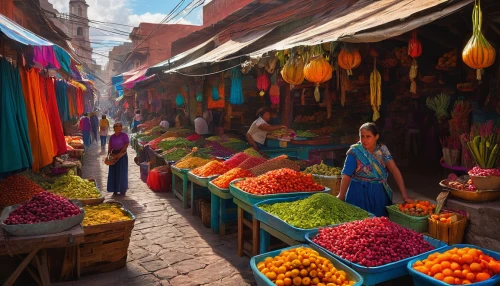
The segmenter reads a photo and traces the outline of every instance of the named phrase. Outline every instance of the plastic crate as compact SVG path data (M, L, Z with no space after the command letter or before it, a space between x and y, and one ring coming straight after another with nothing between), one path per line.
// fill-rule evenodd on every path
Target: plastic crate
M193 173L190 172L186 174L188 178L191 182L203 187L208 187L208 183L212 180L216 178L221 175L215 175L207 177L201 177L193 174Z
M422 254L411 259L407 264L407 268L410 275L413 279L413 284L416 286L439 285L440 286L448 286L449 284L443 282L426 275L417 271L412 268L412 266L417 260L421 260L426 258L430 254ZM464 244L457 244L452 246L448 246L439 250L439 252L443 252L456 247L459 248L469 247L481 250L482 251L496 260L500 260L500 253L489 250L472 245ZM500 274L496 274L489 279L485 281L470 284L468 285L481 286L487 286L500 285ZM436 252L435 250L430 253Z
M277 198L301 197L308 196L315 193L329 193L330 189L325 187L324 191L314 192L299 192L285 193L277 194L261 195L257 195L251 194L240 189L234 186L233 184L241 180L235 180L230 183L230 192L234 197L243 202L247 204L252 206L255 204L265 200Z
M416 217L404 214L405 213L400 212L397 205L392 205L386 207L389 216L389 220L407 228L408 228L420 233L428 232L429 227L428 223L428 219L429 215L420 217Z
M145 183L147 183L147 181L149 170L149 162L142 162L144 163L140 163L140 179Z
M357 272L363 277L365 285L373 285L397 278L403 276L408 275L407 262L418 256L411 257L395 262L375 267L366 267L349 261L325 249L312 241L313 237L319 232L317 230L308 233L305 237L314 249L321 249L350 267ZM436 251L440 251L445 248L447 244L438 240L425 236L423 238L437 249L432 250L419 255L417 256L428 255Z
M278 256L282 251L303 247L312 248L308 245L297 245L269 252L263 254L257 255L251 258L250 263L251 268L258 286L276 285L270 280L257 269L257 264L266 259L264 258ZM345 271L348 275L348 279L351 279L355 281L355 286L359 286L363 285L363 280L362 276L321 249L315 249L320 255L324 257L329 259L336 269Z
M294 197L273 199L265 200L254 205L253 208L254 215L256 219L268 225L296 241L301 242L306 241L305 236L308 233L319 228L306 229L295 227L289 224L283 220L263 210L259 207L260 205L280 203L283 202L290 202L303 199L308 197L310 195L306 195L301 197ZM370 218L374 216L374 215L368 212ZM356 206L352 206L356 208Z

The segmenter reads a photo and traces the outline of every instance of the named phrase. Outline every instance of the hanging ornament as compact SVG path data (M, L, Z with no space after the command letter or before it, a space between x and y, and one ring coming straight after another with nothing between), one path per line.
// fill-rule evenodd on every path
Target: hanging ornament
M408 55L413 58L410 68L409 77L411 81L410 90L411 93L416 94L416 88L417 88L415 80L418 74L418 64L416 58L418 58L422 53L422 46L420 41L418 40L416 31L412 31L412 36L408 43Z
M329 62L322 56L321 46L314 47L314 49L312 58L310 60L304 68L304 75L306 80L315 84L314 99L315 97L316 102L320 102L320 96L319 85L324 82L328 81L333 75L333 69Z
M212 100L217 101L218 101L220 97L219 98L219 93L218 88L215 84L213 87L212 85Z
M176 98L175 101L178 107L182 106L185 102L185 100L182 94L180 93L178 93Z
M358 50L355 50L349 51L345 48L342 48L338 56L338 63L340 67L346 70L347 70L347 75L352 75L352 69L356 68L360 65L361 61L361 56Z
M268 74L265 72L258 72L260 73L257 78L257 87L259 90L259 94L260 96L264 96L266 91L268 90L270 86L270 82Z
M203 94L200 92L199 91L196 95L196 101L198 102L202 102L203 100Z
M297 53L292 53L290 57L283 67L281 71L282 76L284 81L290 84L292 89L296 85L298 85L302 83L304 79L304 62L302 56Z
M376 68L376 56L374 59L374 66L373 71L370 76L370 100L372 108L374 112L372 119L373 122L377 121L380 118L379 109L380 111L382 93L381 92L381 75Z
M465 64L470 67L476 70L476 76L477 80L481 81L481 69L485 69L493 64L495 60L496 54L495 50L483 35L481 31L482 23L482 13L480 5L480 0L475 0L472 16L473 28L473 34L464 49L462 53L462 58Z

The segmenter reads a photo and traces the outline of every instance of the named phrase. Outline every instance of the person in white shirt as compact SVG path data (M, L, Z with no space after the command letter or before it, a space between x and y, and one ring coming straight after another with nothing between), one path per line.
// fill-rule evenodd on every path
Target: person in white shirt
M164 115L161 116L161 121L159 125L160 126L164 128L164 129L168 129L169 127L169 123L166 119L166 116Z
M195 132L200 135L204 135L209 134L209 130L207 122L204 118L199 115L198 115L194 121Z
M250 127L246 135L247 139L249 143L255 150L259 150L260 148L264 146L267 133L273 131L281 129L287 129L287 126L275 126L268 124L268 123L271 118L271 109L268 107L262 107L256 112L259 118L254 121Z

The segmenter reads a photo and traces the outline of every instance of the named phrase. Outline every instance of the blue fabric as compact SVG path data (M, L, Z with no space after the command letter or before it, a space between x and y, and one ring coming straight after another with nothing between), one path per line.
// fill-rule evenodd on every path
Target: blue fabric
M88 148L89 147L91 143L90 130L83 130L82 132L84 144L84 146Z
M123 93L123 87L121 85L124 81L123 75L112 76L112 84L115 88L115 90L119 92L122 91Z
M123 155L114 165L109 166L108 178L107 187L107 191L116 193L125 194L128 188L128 158L127 154Z
M106 145L107 137L108 136L100 136L101 144L101 146L105 146Z
M61 68L62 69L69 74L71 73L71 67L70 69L71 63L71 58L69 54L64 50L60 47L56 45L54 45L53 48L54 48L54 52Z
M13 40L25 45L38 46L53 46L54 44L42 38L14 22L5 16L0 13L0 31L8 37Z
M385 190L384 186L380 183L361 181L352 178L346 195L346 202L353 205L357 206L377 216L387 216L386 206L393 204L389 197Z
M242 74L240 69L238 68L234 68L232 72L232 77L230 93L230 103L236 105L243 104L244 100L242 90Z
M69 108L67 94L67 85L64 81L58 80L56 82L56 97L58 106L59 114L61 121L66 121L70 120L69 112Z

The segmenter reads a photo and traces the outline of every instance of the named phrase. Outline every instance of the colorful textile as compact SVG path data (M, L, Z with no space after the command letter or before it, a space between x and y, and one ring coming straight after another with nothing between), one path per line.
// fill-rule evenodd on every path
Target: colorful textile
M127 154L123 155L114 165L110 165L108 175L107 190L108 192L119 193L123 195L125 194L128 188L128 158Z
M21 74L23 93L25 99L29 132L33 158L32 170L38 172L43 167L51 163L56 155L50 124L46 109L46 105L41 97L45 95L41 91L40 78L37 69L30 69L28 70L21 70Z
M76 88L76 99L77 111L78 115L80 115L84 113L84 106L83 93L82 89L78 88Z
M130 142L128 135L125 133L121 132L121 133L117 135L115 134L111 135L109 141L110 149L116 151L117 151L121 150L124 146Z
M0 173L3 173L31 167L33 160L28 128L28 124L26 112L26 107L22 93L23 93L19 71L19 68L14 68L6 59L0 58L0 134L3 134L0 144Z
M230 95L230 103L236 105L243 104L244 101L242 89L242 74L240 68L234 68L232 72L232 77Z
M53 141L55 142L57 156L67 153L66 143L62 126L62 123L59 116L59 111L55 91L55 80L52 78L46 78L45 83L47 95L47 110L51 128L53 137Z
M67 86L66 82L57 79L56 84L56 92L57 102L59 113L59 114L61 121L66 121L70 120L68 101L67 90Z
M53 46L53 47L56 58L60 65L60 68L64 70L66 73L70 74L71 72L71 67L70 69L71 63L71 58L69 54L60 47L56 45Z
M343 174L351 177L351 182L348 189L346 197L346 202L350 203L366 210L378 216L387 215L385 206L390 205L392 200L392 191L387 183L388 173L385 167L387 162L393 159L386 146L382 145L377 145L376 149L373 154L369 153L359 142L351 146L348 152L342 173Z
M33 51L34 55L33 60L35 63L40 65L44 68L55 69L59 69L60 67L59 63L54 52L54 50L52 46L34 46Z

